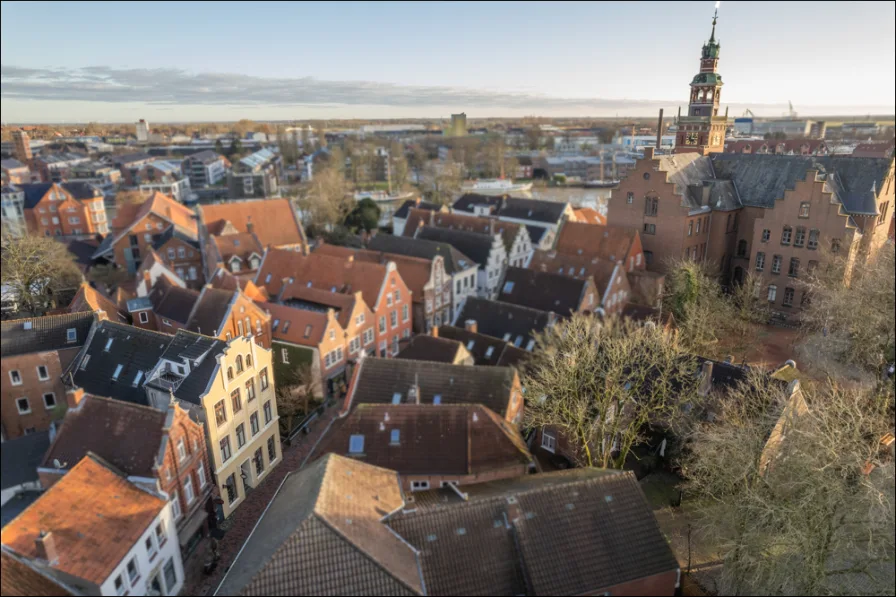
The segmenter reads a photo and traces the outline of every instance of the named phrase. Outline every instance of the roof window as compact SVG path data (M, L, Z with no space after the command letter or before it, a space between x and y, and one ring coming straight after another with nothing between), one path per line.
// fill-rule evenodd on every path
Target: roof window
M397 392L393 394L392 400L392 404L396 405L400 404L402 395L400 395L402 394Z
M112 381L117 381L123 368L123 364L118 364L112 376Z
M400 444L400 430L396 429L392 429L390 433L390 444L395 445Z
M350 443L349 450L350 454L362 454L364 450L364 435L360 434L350 435Z
M510 281L509 281L505 283L503 291L505 293L511 293L513 289L514 285L514 282Z
M442 400L442 396L440 394L436 394L433 398L433 404L436 405L440 405Z
M110 337L107 341L105 345L104 350L105 352L109 352L112 345L114 339Z

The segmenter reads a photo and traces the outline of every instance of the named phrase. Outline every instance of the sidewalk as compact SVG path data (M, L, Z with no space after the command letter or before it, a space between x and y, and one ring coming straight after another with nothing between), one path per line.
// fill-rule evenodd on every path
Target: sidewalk
M231 517L229 530L219 542L218 548L221 557L213 574L206 576L200 573L192 578L187 578L181 595L211 595L216 588L277 491L286 475L301 468L306 458L337 414L339 405L329 408L322 417L315 423L312 431L307 435L297 435L289 448L283 446L283 460L246 498L243 504L239 506Z

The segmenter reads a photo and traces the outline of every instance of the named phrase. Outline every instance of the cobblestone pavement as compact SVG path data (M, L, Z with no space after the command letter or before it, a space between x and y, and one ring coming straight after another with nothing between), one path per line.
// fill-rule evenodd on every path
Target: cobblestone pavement
M216 569L210 576L206 576L200 571L198 576L187 579L181 595L211 595L215 590L264 511L273 498L285 476L290 472L298 470L304 465L305 460L338 413L339 407L333 406L327 410L321 418L316 421L310 433L306 435L300 434L292 440L292 445L288 447L283 446L283 460L246 498L243 504L239 506L231 517L229 530L219 542L218 547L221 556Z

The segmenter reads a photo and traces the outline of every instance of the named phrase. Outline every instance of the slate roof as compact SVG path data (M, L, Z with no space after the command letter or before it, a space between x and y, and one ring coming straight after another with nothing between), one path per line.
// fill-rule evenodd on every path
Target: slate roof
M438 211L442 209L441 205L434 203L417 200L406 200L393 214L393 218L406 219L411 208L416 208L434 211Z
M153 308L153 312L160 317L185 325L199 296L199 292L191 289L181 287L170 282L164 275L154 285L148 296Z
M447 242L439 242L415 238L409 238L377 233L368 243L368 249L391 254L398 254L432 260L437 255L441 255L444 259L445 270L448 275L452 275L477 265L472 259Z
M27 165L13 158L6 159L0 160L0 168L7 170L13 170L23 168L27 168Z
M443 325L438 328L439 337L459 341L473 357L475 365L507 367L516 366L528 354L524 349L517 348L502 339L470 331L463 328L449 325Z
M475 206L491 206L491 213L495 213L500 208L507 196L484 195L475 193L466 193L457 199L452 206L452 211L460 211L464 212L475 213Z
M334 453L356 459L366 463L396 471L400 475L466 475L481 474L531 464L532 458L518 429L484 406L475 404L430 405L403 404L399 405L360 404L329 433L318 454ZM350 437L361 434L364 439L363 452L359 454L350 453ZM398 443L393 442L395 430L398 432Z
M224 158L212 150L204 150L185 156L184 161L196 161L205 164L210 164Z
M0 326L0 354L4 358L17 355L49 351L83 346L96 319L96 314L91 312L78 312L15 320L4 320ZM76 340L69 342L67 332L70 328L76 330Z
M713 170L719 178L732 180L736 187L743 205L769 208L774 207L775 201L783 199L785 190L794 188L797 181L805 180L807 170L818 170L819 179L826 181L825 190L832 192L834 199L842 204L846 212L852 215L877 215L876 199L889 171L891 160L884 158L859 158L848 156L789 156L716 153L711 156Z
M0 489L5 490L26 483L38 482L37 469L50 445L49 430L32 433L4 442L0 451L0 469L2 473L0 477Z
M531 240L533 244L537 246L541 241L542 237L547 233L547 228L540 226L536 225L526 224L526 228L529 234Z
M222 324L229 313L237 293L233 291L219 289L206 285L202 290L195 304L189 319L184 327L197 333L215 336L223 332Z
M382 524L381 519L404 504L396 473L337 455L331 454L287 476L214 594L223 595L424 595L416 554L413 549Z
M546 224L558 224L561 219L568 204L559 202L542 200L507 197L498 211L498 216L519 219L542 222Z
M510 266L506 269L505 276L499 290L498 300L504 302L556 313L562 316L566 316L577 311L589 286L587 279L578 279L558 274Z
M74 379L74 385L83 389L88 393L145 405L149 404L142 382L146 376L156 365L171 340L169 335L109 321L103 321L98 324L90 341L69 367L66 373L71 372ZM112 377L118 365L123 366L116 381ZM137 377L139 371L141 382L134 386L133 382ZM107 352L105 348L110 339L112 342Z
M415 494L415 508L395 513L385 522L419 551L427 592L436 595L562 595L595 594L615 585L675 570L680 568L632 472L595 469L573 469L463 487L468 502L441 492L445 500L429 501L420 493Z
M91 452L99 456L128 475L152 478L157 475L154 469L162 441L167 413L154 408L87 394L77 406L68 410L61 428L42 460L41 466L55 469L54 459L58 460L64 469L70 469Z
M489 234L476 233L459 230L445 229L428 226L424 226L418 230L416 238L426 240L449 244L481 266L487 263L493 244L493 236Z
M126 154L115 156L113 156L113 163L119 167L126 167L131 163L155 159L155 157L143 152L137 152L135 153Z
M345 410L360 403L381 404L393 404L397 396L400 403L415 402L421 404L432 404L436 395L441 396L441 404L475 403L484 405L504 417L517 396L511 396L516 373L510 368L468 366L403 359L388 359L368 357L360 362L345 401ZM418 388L416 401L409 396L414 385Z
M457 327L464 327L466 322L470 320L476 321L478 333L504 339L519 348L525 349L533 339L533 332L541 331L553 323L555 317L552 313L518 305L476 297L469 297L456 317L454 322Z
M187 234L175 227L169 226L160 234L154 236L152 245L153 249L158 250L173 238L175 238L199 250L199 244L198 239Z
M97 585L102 584L141 538L168 502L134 485L92 454L83 459L21 514L2 529L2 544L28 559L36 559L38 555L35 540L41 531L51 532L59 556L52 568Z
M216 376L219 367L216 357L226 352L228 344L221 340L180 329L173 336L160 357L178 363L189 363L190 371L179 383L173 391L175 398L201 406L201 399L208 389L212 379ZM168 391L169 387L161 383L160 378L153 378L144 383L148 386Z
M516 223L503 221L493 217L484 217L467 214L435 212L417 209L411 209L404 231L404 236L413 236L419 227L427 225L439 228L462 230L484 234L500 234L507 250L509 251L523 226Z
M395 358L446 363L454 363L463 345L455 340L423 334L413 336Z

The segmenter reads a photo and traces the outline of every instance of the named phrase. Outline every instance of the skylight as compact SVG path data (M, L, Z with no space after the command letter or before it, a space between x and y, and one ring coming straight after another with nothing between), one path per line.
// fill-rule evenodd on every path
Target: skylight
M433 398L433 404L436 405L440 405L442 400L442 396L440 394L436 394Z
M364 435L360 434L355 435L350 435L350 441L349 452L352 454L359 454L363 453L364 449Z
M487 358L491 357L494 351L494 347L493 346L489 346L486 351L485 356Z
M123 368L123 364L118 364L112 376L112 380L118 380L120 374Z
M77 330L74 328L68 328L67 331L67 342L72 343L70 342L75 342L77 339Z
M510 281L509 281L505 283L503 291L505 293L511 293L513 289L514 285L514 282Z
M467 344L466 348L471 351L475 344L475 340L470 340Z
M402 395L400 395L402 394L397 392L393 394L392 400L392 404L396 404L394 405L400 404Z
M290 321L285 321L283 325L283 327L282 332L286 333L290 325Z
M133 387L137 387L140 383L141 380L143 376L143 371L141 370L139 371L138 371L132 384Z
M109 352L111 347L113 343L113 338L110 337L105 345L104 350L105 352Z
M390 433L390 444L399 444L400 442L400 430L396 429L392 429Z

